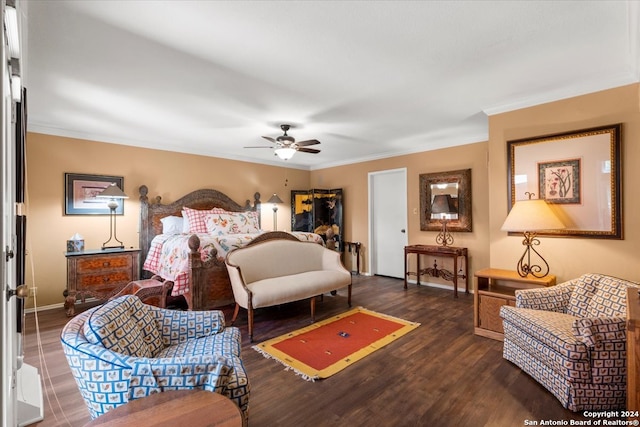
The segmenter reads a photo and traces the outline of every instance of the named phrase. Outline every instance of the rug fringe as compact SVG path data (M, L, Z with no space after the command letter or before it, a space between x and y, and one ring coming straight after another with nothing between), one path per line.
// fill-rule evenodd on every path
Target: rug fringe
M315 380L319 379L319 376L311 376L304 373L288 365L279 359L273 356L259 347L259 345L255 345L251 347L253 349L261 354L265 358L274 360L284 366L284 371L292 371L306 381L315 382Z

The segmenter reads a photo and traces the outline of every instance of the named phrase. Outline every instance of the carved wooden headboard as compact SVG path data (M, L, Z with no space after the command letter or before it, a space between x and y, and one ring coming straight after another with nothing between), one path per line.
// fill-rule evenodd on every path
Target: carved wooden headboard
M204 210L211 209L215 207L224 209L231 212L252 211L260 212L260 194L256 192L254 195L253 205L250 200L246 200L245 205L242 206L223 193L219 191L211 189L202 189L194 191L169 204L161 204L161 196L157 196L153 201L149 201L148 194L148 187L142 184L139 188L141 206L140 213L140 227L139 242L141 253L141 267L146 259L151 242L155 236L162 233L162 224L160 220L167 216L182 216L181 211L183 207L188 207L193 209Z

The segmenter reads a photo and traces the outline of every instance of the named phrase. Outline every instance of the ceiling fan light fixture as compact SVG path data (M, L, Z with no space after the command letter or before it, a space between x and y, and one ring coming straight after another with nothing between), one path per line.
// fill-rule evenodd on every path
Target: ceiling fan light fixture
M279 148L275 149L275 153L280 159L284 160L288 160L292 158L296 151L295 149L288 147L281 147L283 148Z

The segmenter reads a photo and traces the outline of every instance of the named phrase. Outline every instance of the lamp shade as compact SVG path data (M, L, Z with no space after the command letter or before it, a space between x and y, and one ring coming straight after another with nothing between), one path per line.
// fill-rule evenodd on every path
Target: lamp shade
M501 228L502 231L517 232L527 232L544 230L561 229L566 227L554 213L544 199L530 199L517 201L513 206Z
M451 195L447 194L441 195L435 195L433 201L431 208L431 214L446 214L457 213L456 207Z
M107 187L100 193L95 196L99 198L122 199L126 199L129 197L114 183L110 183L112 184Z
M267 202L267 203L276 204L281 204L284 202L277 196L278 195L274 193L271 197Z
M275 149L275 153L280 159L284 160L288 160L292 158L296 151L295 149L289 147L285 147L283 148L279 148Z

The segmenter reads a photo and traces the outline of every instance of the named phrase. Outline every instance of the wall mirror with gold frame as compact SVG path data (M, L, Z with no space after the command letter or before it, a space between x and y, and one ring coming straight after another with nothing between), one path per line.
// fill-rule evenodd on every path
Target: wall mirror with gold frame
M447 227L449 231L458 232L472 232L471 177L471 169L454 171L421 174L419 178L420 194L420 230L425 231L440 231L442 227L442 220L447 218ZM440 209L439 206L441 201L446 201L447 209Z

